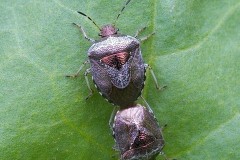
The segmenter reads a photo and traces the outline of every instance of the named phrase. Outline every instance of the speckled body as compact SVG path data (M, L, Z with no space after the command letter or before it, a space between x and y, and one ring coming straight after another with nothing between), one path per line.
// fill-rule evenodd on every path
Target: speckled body
M116 143L116 147L119 151L121 156L121 160L150 160L155 158L159 154L162 149L164 145L164 140L162 134L161 129L158 124L157 120L154 116L153 113L141 105L137 104L129 108L118 111L115 117L113 125L113 134Z
M101 95L106 98L110 102L118 106L125 107L131 105L139 97L144 86L145 76L145 69L144 64L141 53L140 46L139 48L140 42L136 38L126 35L115 34L103 38L99 41L95 43L90 47L88 51L88 55L91 66L91 71L93 80Z

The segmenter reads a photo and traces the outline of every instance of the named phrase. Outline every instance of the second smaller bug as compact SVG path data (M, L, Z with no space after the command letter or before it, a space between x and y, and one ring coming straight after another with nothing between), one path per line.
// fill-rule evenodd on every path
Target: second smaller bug
M154 159L161 151L164 146L164 140L162 135L162 131L158 123L151 110L150 110L139 104L137 104L125 109L120 109L116 114L112 126L113 134L116 144L116 148L120 153L121 160L147 160Z

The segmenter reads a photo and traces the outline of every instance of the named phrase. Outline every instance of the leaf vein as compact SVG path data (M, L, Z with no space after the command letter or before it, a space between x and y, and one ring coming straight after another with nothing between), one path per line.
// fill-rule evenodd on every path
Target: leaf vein
M76 15L79 15L76 11L71 9L63 4L58 0L53 0L54 3L61 8L62 8L67 11Z
M175 52L170 53L163 55L159 55L163 57L166 56L174 56L180 54L185 54L190 52L191 51L199 49L201 46L209 40L209 36L210 37L216 33L221 27L228 18L239 8L240 4L240 2L238 3L236 4L238 5L232 5L234 6L230 7L228 11L226 12L225 13L215 26L215 27L212 28L212 29L202 40L195 44L185 49L179 50Z
M224 130L225 126L226 126L233 121L238 120L240 119L240 114L239 112L237 113L232 117L226 121L227 122L222 123L216 127L205 136L197 141L189 147L183 151L178 153L176 156L176 157L180 157L179 156L184 154L189 153L193 150L198 146L202 144L208 140L210 137L211 139L211 136L218 132L222 130Z
M46 69L42 66L41 66L35 62L30 58L29 57L25 52L23 48L24 48L22 42L22 41L19 34L19 25L17 15L14 8L11 8L12 13L15 27L16 28L12 30L14 31L13 33L16 40L16 45L18 50L17 55L21 57L22 59L27 60L31 64L46 74L49 75Z

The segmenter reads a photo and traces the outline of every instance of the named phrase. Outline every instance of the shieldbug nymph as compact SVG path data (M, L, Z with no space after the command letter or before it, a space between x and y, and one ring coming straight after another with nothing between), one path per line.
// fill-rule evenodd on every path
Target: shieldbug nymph
M121 109L116 113L112 127L114 137L116 145L116 149L120 152L120 156L121 160L148 160L153 159L160 153L164 146L164 140L162 135L162 131L158 124L157 120L154 116L152 112L148 109L139 104L123 109Z
M153 72L151 68L148 64L144 64L142 57L140 46L140 42L144 41L153 35L154 33L140 39L137 39L139 33L147 27L141 29L136 32L135 36L124 35L118 33L118 29L114 26L117 20L126 6L131 0L128 0L121 10L113 24L104 25L101 29L89 16L81 12L77 12L86 17L93 22L93 23L100 31L99 35L101 38L97 41L93 39L88 37L84 30L81 26L74 23L80 30L84 36L87 40L93 43L88 52L88 60L83 63L77 73L67 77L74 77L78 76L80 71L86 63L90 63L91 67L85 71L85 77L90 93L88 97L92 94L92 90L89 84L88 77L87 78L88 73L91 73L95 85L102 96L106 98L110 102L119 106L128 106L133 104L141 94L141 92L144 86L146 68L149 68L155 82L157 88L159 88L157 81Z

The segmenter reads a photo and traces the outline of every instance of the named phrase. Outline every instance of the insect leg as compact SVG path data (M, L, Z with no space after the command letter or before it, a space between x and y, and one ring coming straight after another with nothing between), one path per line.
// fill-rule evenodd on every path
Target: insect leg
M161 129L162 131L167 128L167 124L166 124L162 126Z
M158 84L158 82L153 70L150 65L146 64L144 64L145 68L145 69L149 69L152 76L154 80L156 88L159 90L165 89L167 87L165 84L164 86L160 88Z
M146 36L141 38L140 41L142 42L146 40L151 37L151 36L155 34L155 32L152 33Z
M89 60L86 60L80 67L76 73L71 75L66 75L66 77L72 77L73 78L78 77L80 72L84 66L88 63L89 63Z
M146 105L148 110L149 110L149 112L153 113L152 109L151 108L145 99L144 99L142 95L141 96L142 99Z
M146 105L148 110L149 110L149 112L153 114L153 112L151 108L143 96L141 95L142 100L143 100ZM164 130L167 126L167 124L165 124L162 128L161 126L161 130ZM155 116L154 117L156 120Z
M147 27L146 26L142 28L141 28L138 30L137 31L135 35L134 36L136 39L140 33L140 32L144 31Z
M173 158L168 158L166 155L162 150L159 154L159 155L163 156L164 160L178 160L174 158L172 159Z
M91 68L88 68L85 72L85 74L84 74L87 85L88 88L90 92L88 96L85 98L86 100L93 95L93 91L90 86L88 78L88 74L91 73Z
M91 38L89 38L83 28L79 25L75 23L72 24L76 26L80 29L80 30L84 37L84 38L93 43L95 42L95 40Z
M111 114L111 116L109 120L109 125L112 131L113 131L113 127L114 119L116 114L119 109L117 106L115 106Z

